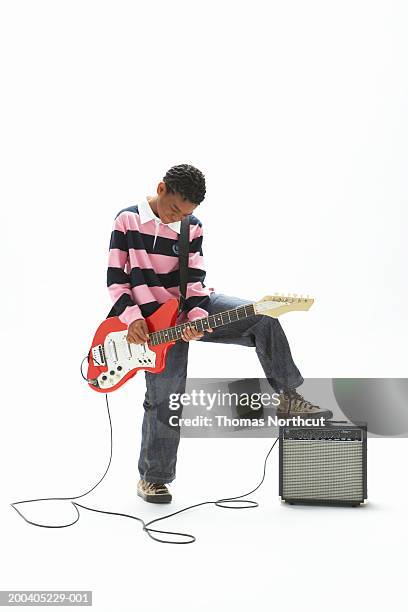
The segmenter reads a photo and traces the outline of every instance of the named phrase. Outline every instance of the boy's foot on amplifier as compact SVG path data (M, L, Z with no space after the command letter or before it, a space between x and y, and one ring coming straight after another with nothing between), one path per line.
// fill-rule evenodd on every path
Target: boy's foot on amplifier
M305 418L319 418L330 419L334 416L330 410L321 408L321 407L310 402L294 389L287 389L279 394L280 403L277 407L276 414L278 418L291 418L297 416Z

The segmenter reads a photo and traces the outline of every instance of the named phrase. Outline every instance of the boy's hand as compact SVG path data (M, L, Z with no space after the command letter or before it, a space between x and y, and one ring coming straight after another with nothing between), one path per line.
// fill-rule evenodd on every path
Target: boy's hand
M127 340L130 343L142 344L146 342L148 338L149 331L145 319L137 319L131 323L128 327Z
M137 319L130 324L128 328L127 341L131 343L142 344L146 342L149 338L149 331L145 319ZM200 338L204 335L204 332L200 332L190 323L189 327L184 328L181 334L181 338L185 341L196 340ZM213 330L210 327L207 331L211 334Z
M181 334L181 338L185 341L196 340L201 338L204 334L204 332L200 332L194 327L192 323L190 323L190 325L182 330ZM210 327L207 331L211 333L213 331Z

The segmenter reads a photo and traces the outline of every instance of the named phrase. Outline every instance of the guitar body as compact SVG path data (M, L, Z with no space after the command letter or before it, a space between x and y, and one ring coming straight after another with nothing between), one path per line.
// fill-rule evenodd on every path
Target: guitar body
M96 330L88 356L88 366L87 377L89 386L94 390L103 393L115 391L140 370L145 370L155 373L161 372L165 367L167 351L174 345L175 341L165 342L154 346L147 342L143 344L128 343L126 339L128 326L115 316L106 318ZM163 304L149 317L145 318L149 332L155 332L176 325L179 301L175 298L169 300Z

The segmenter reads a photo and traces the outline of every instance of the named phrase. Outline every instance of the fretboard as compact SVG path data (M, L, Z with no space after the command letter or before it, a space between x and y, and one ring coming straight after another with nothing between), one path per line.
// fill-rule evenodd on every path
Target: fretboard
M182 330L190 326L201 332L218 327L244 319L255 314L254 304L247 304L242 306L222 312L200 319L195 320L191 323L187 322L172 327L149 333L149 340L151 345L157 345L162 343L166 343L170 341L175 341L181 338Z

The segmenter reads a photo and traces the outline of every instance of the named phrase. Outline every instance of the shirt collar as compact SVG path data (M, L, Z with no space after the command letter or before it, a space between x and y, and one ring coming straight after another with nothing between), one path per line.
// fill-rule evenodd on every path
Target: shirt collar
M141 222L143 224L153 219L160 224L166 227L169 227L176 232L180 234L181 221L179 221L167 224L162 223L159 217L156 216L151 207L146 197L142 201L138 208Z

